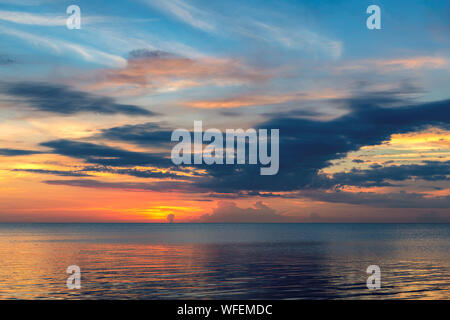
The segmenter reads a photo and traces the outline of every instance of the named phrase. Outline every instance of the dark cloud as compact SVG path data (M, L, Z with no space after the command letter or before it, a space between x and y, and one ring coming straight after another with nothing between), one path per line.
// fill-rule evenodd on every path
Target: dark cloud
M178 174L174 172L166 172L151 170L125 169L114 168L108 167L99 166L97 167L87 167L74 171L49 170L43 169L13 169L12 171L54 175L61 176L84 177L91 177L92 175L86 172L102 172L115 174L126 175L142 178L172 179L182 180L186 180L186 177Z
M315 110L301 109L302 110L297 109L293 109L283 113L283 115L287 117L304 118L313 118L318 117L323 115L323 114ZM268 118L272 118L274 113L270 113L266 112L266 113L261 114ZM293 108L297 107L299 106L293 106L295 107Z
M155 113L137 106L117 103L113 98L93 95L85 92L74 90L67 86L47 83L25 82L17 82L15 83L4 83L0 84L0 92L4 94L16 97L20 101L26 102L29 106L35 110L67 115L85 112L108 114L143 115L150 116L155 115Z
M226 110L227 109L223 110L220 110L219 113L224 116L231 117L238 117L242 116L242 113L234 111Z
M364 205L383 208L450 208L450 196L445 196L433 198L426 197L425 195L416 193L394 192L383 194L371 192L347 192L339 190L335 190L334 192L319 190L304 190L300 192L301 196L320 201L336 203L343 203L359 205Z
M310 212L309 218L308 216L305 220L308 222L316 223L321 222L325 221L324 220L318 213L312 212L311 214Z
M40 144L43 146L48 147L53 149L53 153L76 158L82 159L86 162L106 166L147 166L149 165L161 167L169 167L173 165L170 159L165 158L166 154L154 154L148 153L127 151L122 149L101 145L91 143L68 140L55 140Z
M333 182L319 174L320 170L330 165L332 160L336 160L346 156L348 152L359 150L362 146L377 145L390 138L392 134L404 133L420 130L430 126L450 128L450 100L446 100L402 107L382 108L377 105L392 98L364 100L360 98L348 101L350 112L342 117L328 121L323 121L292 117L287 116L275 117L258 126L262 128L273 129L280 129L280 166L279 173L274 176L260 176L257 166L204 166L212 178L202 182L202 186L223 192L235 192L239 190L260 191L288 191L304 189L329 188L333 186Z
M84 177L87 177L91 175L82 172L76 171L65 171L55 170L35 169L14 169L11 171L25 172L43 174L55 175L60 176Z
M151 58L158 59L156 58L174 57L175 55L171 53L159 50L138 49L137 49L130 51L129 56L130 59L146 59Z
M19 156L36 154L42 153L40 151L28 150L16 149L0 148L0 156Z
M127 125L106 129L101 132L101 137L106 139L130 142L140 145L147 146L166 146L171 143L171 139L172 129L163 128L159 124L153 123L143 123L145 124L131 125Z
M447 208L449 203L448 197L426 198L421 194L407 193L378 194L369 192L353 193L339 191L340 186L347 185L366 187L391 185L389 181L401 181L414 178L432 181L446 179L449 172L449 162L426 161L419 165L383 166L374 164L368 169L336 174L331 178L319 172L330 165L331 161L344 158L348 152L359 150L362 146L377 145L390 138L392 134L405 133L424 129L430 126L440 127L446 129L450 129L450 100L426 103L401 107L384 108L379 106L383 102L396 100L378 98L365 101L361 98L349 100L348 114L332 120L324 121L299 117L295 114L274 117L259 125L258 128L280 130L280 170L276 176L261 176L259 165L197 165L194 169L203 169L205 173L186 177L187 181L173 181L169 184L160 184L156 187L152 185L106 184L99 181L84 182L80 180L69 182L52 182L57 183L92 187L137 188L143 190L185 190L204 193L205 197L228 198L248 196L279 196L276 192L291 191L299 191L298 196L323 201L389 207L426 207ZM98 144L65 140L48 141L42 145L53 149L54 153L81 159L88 163L103 166L106 171L143 177L181 179L171 172L164 174L154 170L142 171L114 167L151 166L171 169L171 171L192 170L185 166L174 167L169 157L171 152L153 153L133 152ZM102 131L101 138L124 141L146 146L163 146L166 140L170 140L170 131L154 123L139 124L112 128Z
M14 64L15 62L15 61L12 57L5 55L0 54L0 66L3 65L7 65Z
M247 208L239 208L234 202L224 201L220 201L217 208L210 214L205 214L198 219L198 222L215 223L270 223L289 222L291 219L278 213L273 209L267 206L263 203L259 201L255 203L253 207Z
M371 166L371 169L363 170L352 169L350 172L337 173L333 175L333 183L337 185L347 185L367 187L376 186L387 186L392 185L386 180L401 181L414 178L417 179L421 179L429 181L446 180L448 175L450 175L450 161L443 162L431 161L425 161L423 165L405 165L384 167L379 165Z
M83 169L83 171L90 172L106 172L116 174L127 175L142 178L147 178L170 179L175 179L182 180L187 179L182 176L175 173L170 172L166 172L151 170L126 169L122 169L107 167L88 167Z
M417 220L418 222L423 223L450 223L450 213L443 215L440 214L434 211L431 211L418 215Z
M47 180L42 182L52 185L58 185L79 187L92 188L113 189L117 189L135 191L159 191L163 192L180 191L186 193L201 192L196 187L188 183L180 182L165 181L159 182L150 182L146 183L140 182L105 182L93 179L79 179L75 180Z

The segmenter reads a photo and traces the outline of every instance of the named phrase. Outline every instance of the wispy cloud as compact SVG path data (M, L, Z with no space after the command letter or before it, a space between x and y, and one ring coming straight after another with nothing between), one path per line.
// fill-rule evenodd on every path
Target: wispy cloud
M21 24L31 25L48 26L62 26L66 25L67 16L45 15L41 15L24 12L14 11L10 11L0 10L0 20Z
M251 12L244 11L239 13L242 14L236 20L236 11L229 12L223 11L219 12L213 10L200 8L184 0L177 0L171 1L157 0L155 1L147 1L148 4L159 9L168 14L193 27L212 34L217 35L228 36L232 35L260 41L290 49L299 50L315 55L319 54L323 56L327 56L335 59L340 57L343 52L343 42L327 37L297 24L287 27L283 24L268 23L252 17Z
M14 5L27 6L36 6L41 5L45 3L50 3L55 1L53 0L14 0ZM2 4L6 4L10 5L12 1L10 0L0 0L1 5Z
M291 102L334 99L341 99L348 97L348 93L336 91L331 89L324 89L321 91L315 91L294 93L278 94L280 93L268 94L245 94L232 96L227 98L211 100L205 100L189 101L185 103L191 107L208 109L215 108L232 108L281 104Z
M185 1L179 0L165 1L167 0L152 0L147 2L149 5L157 8L177 18L187 24L195 28L200 29L204 31L211 32L215 32L216 28L215 24L210 21L210 13L193 6Z
M294 28L287 28L283 26L278 26L255 20L249 20L246 25L241 25L236 27L239 32L250 37L270 43L279 45L289 49L301 50L314 55L319 54L323 56L328 56L334 59L338 58L342 55L344 48L343 43L340 41L331 39L318 33L299 26Z
M113 67L122 67L126 65L126 60L119 56L111 54L92 48L85 46L62 40L46 37L36 35L26 32L12 29L0 26L0 32L26 41L34 45L43 46L50 49L56 53L60 54L69 52L74 53L87 61L102 65Z
M56 26L66 26L66 22L69 15L47 14L41 14L31 13L19 11L10 11L0 10L0 20L1 20L18 24L40 26L47 26L51 27ZM155 20L150 18L148 19L128 19L120 17L102 16L92 16L82 15L82 24L85 25L101 23L110 23L116 21L122 21L145 22Z
M337 72L367 72L367 71L383 73L387 73L404 70L439 69L450 66L450 59L445 57L433 56L418 56L414 57L395 58L387 59L373 59L358 61L353 61L334 68Z

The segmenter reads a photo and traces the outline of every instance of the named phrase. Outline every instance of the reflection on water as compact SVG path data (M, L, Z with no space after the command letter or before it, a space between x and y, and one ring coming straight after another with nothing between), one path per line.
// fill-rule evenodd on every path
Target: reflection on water
M419 299L450 299L450 225L424 225L292 224L288 225L240 224L181 224L177 225L135 224L1 224L0 229L0 299L39 299L52 298L123 299L262 299L339 298L373 299L388 298ZM366 267L373 264L380 265L382 273L382 289L370 292L366 286ZM66 286L66 268L70 265L80 265L82 272L82 290L68 290Z

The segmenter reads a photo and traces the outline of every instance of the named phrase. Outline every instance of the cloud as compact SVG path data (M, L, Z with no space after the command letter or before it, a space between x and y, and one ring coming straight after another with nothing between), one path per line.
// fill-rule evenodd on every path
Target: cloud
M401 58L387 59L372 59L342 64L334 69L339 72L348 71L367 71L385 73L389 73L394 71L407 70L436 69L441 69L450 65L449 59L444 57L424 56L418 56L414 57Z
M152 122L145 123L136 125L127 125L105 129L102 132L100 136L104 139L112 140L123 141L134 143L143 146L166 146L171 143L171 139L172 129L165 128L156 123Z
M151 165L161 167L169 167L173 165L170 159L165 158L166 154L155 154L129 151L117 148L85 142L81 142L61 139L63 140L55 140L42 143L40 145L53 149L53 153L76 158L82 159L86 162L106 166L147 166Z
M12 29L0 26L0 32L26 41L36 46L37 45L43 46L51 50L57 54L68 53L73 53L84 60L89 62L112 67L122 67L126 65L126 60L122 57L98 50L93 48L70 42L53 38L49 38L22 31Z
M339 190L334 191L314 190L303 190L299 192L301 196L314 200L335 203L343 203L383 208L450 208L450 196L446 196L430 198L423 194L415 193L408 193L403 191L399 192L383 193L383 194L372 192L347 192Z
M324 220L323 217L321 217L318 213L312 212L305 220L308 222L316 223L321 222L325 221Z
M449 172L449 162L425 161L418 165L373 166L368 169L337 173L331 177L321 173L321 170L331 165L331 161L346 157L349 152L359 150L362 146L378 145L387 140L394 134L418 131L431 126L448 128L450 124L450 100L445 100L418 104L392 107L392 104L398 105L401 100L391 96L369 95L366 100L362 96L346 100L348 113L332 120L322 121L302 118L294 112L273 116L256 127L270 129L280 129L280 170L276 176L260 176L258 166L244 165L198 165L194 169L202 174L193 173L182 177L177 176L177 171L193 169L189 167L174 166L169 158L169 152L155 153L136 152L90 143L65 140L50 141L42 144L53 149L54 153L82 159L86 162L109 167L104 171L143 177L182 180L156 186L122 183L115 184L100 182L57 182L64 184L93 187L135 188L146 190L163 190L166 186L170 190L190 190L187 192L201 192L213 198L227 198L251 196L270 197L280 197L285 192L294 192L299 197L310 198L318 201L398 208L409 207L427 207L446 208L449 204L448 197L411 193L378 194L373 192L349 192L341 190L346 185L363 187L391 185L389 181L401 181L409 179L422 179L432 181L447 179ZM102 131L101 137L134 143L145 147L162 146L169 132L155 123L143 123L145 124L116 127ZM148 170L124 169L123 166L153 166ZM170 168L170 171L163 174L158 168ZM345 101L338 101L342 105Z
M11 171L22 172L27 172L32 173L45 174L61 176L83 177L87 177L91 175L77 171L65 171L55 170L35 169L14 169Z
M435 161L424 161L424 165L411 165L389 166L385 167L379 166L364 170L353 169L349 172L334 173L332 180L335 185L347 185L368 187L377 186L387 186L391 185L387 180L400 181L410 179L421 179L429 181L443 180L447 180L450 173L450 161L439 162Z
M43 152L31 150L13 149L4 148L0 148L0 156L20 156L38 154Z
M173 214L168 214L166 218L169 223L173 223L175 218L175 215Z
M15 61L12 57L5 55L0 54L0 66L5 65L10 65L15 63Z
M408 58L403 58L387 60L375 60L374 63L377 67L382 68L386 71L391 71L397 69L420 69L424 68L433 69L439 69L444 67L449 64L449 60L445 58L439 57L421 56L416 57Z
M164 0L153 0L151 1L147 1L148 4L161 10L177 18L192 27L208 32L213 32L217 29L213 22L209 21L210 13L203 10L197 8L185 1L179 0L166 1Z
M24 12L14 11L10 11L0 10L0 20L21 24L33 25L46 26L65 26L66 24L67 16L45 15L41 15Z
M133 49L135 50L130 51L129 56L130 59L142 59L151 58L149 59L156 58L174 58L177 56L173 54L165 51L159 50L138 49Z
M418 215L417 220L418 222L423 223L450 223L450 214L442 215L434 211L431 211Z
M272 76L268 73L254 67L250 67L240 60L233 59L205 57L193 58L188 58L161 51L155 51L144 49L138 49L131 52L125 68L110 70L112 69L103 70L98 73L96 87L100 88L119 87L117 86L131 87L139 89L164 90L172 91L185 88L206 85L223 85L248 83L265 81Z
M276 105L291 102L318 100L329 100L342 99L348 96L344 93L331 90L322 90L319 92L303 92L295 93L273 94L259 94L261 95L247 94L237 95L230 97L221 99L189 101L185 103L191 107L208 109L215 108L231 108L270 105Z
M300 50L317 56L318 53L335 59L341 57L343 50L343 42L325 36L306 28L298 23L289 23L292 21L299 21L297 16L292 17L290 12L283 12L283 20L279 19L280 15L274 14L277 10L273 8L266 12L264 21L255 17L255 10L250 6L242 6L239 11L239 18L236 20L236 10L232 5L230 9L221 5L220 11L211 9L212 6L208 6L208 10L195 6L190 2L182 0L167 1L161 0L146 1L150 5L194 28L210 34L227 36L232 35L243 38L247 42L251 41L264 42L264 46L271 45L275 47L282 47L286 49Z
M224 201L219 201L217 208L215 208L211 214L206 214L200 217L196 222L217 223L271 223L288 222L292 219L279 214L273 209L267 206L263 203L259 201L254 204L253 207L243 208L238 207L234 202Z
M259 176L256 166L205 166L210 178L206 178L200 182L201 186L221 192L233 193L240 190L255 191L288 191L304 189L329 188L333 186L332 181L323 175L318 174L320 170L330 165L331 161L345 157L348 152L359 150L363 146L377 145L389 139L392 134L416 131L429 126L448 128L450 124L450 100L446 100L406 106L383 108L379 106L396 100L387 96L377 99L371 98L365 99L361 97L347 101L347 107L351 109L348 114L329 121L323 121L300 118L286 114L276 116L259 125L259 128L280 129L280 166L279 173L274 176Z
M93 179L79 179L75 180L47 180L42 182L51 185L56 185L77 187L90 188L115 189L118 189L130 191L144 191L167 192L176 192L191 193L200 192L195 186L185 183L174 182L170 181L148 182L106 182Z
M18 11L12 11L0 10L0 20L6 21L19 24L38 26L46 26L50 27L57 26L61 26L65 27L69 15L62 16L54 13L52 14L38 14L26 12ZM97 23L109 23L112 21L117 21L122 19L118 17L96 16L88 16L84 14L82 16L82 25L87 25ZM134 21L148 21L151 19L128 19L127 22Z
M167 179L171 179L186 180L186 177L184 177L175 173L169 172L165 172L153 170L148 170L128 169L124 169L105 167L88 167L83 169L83 171L90 172L104 172L116 174L127 175L142 178L150 178Z
M185 180L189 180L187 176L181 174L177 174L177 172L166 172L154 170L146 170L131 168L115 168L103 166L89 166L78 170L72 171L51 170L43 169L14 169L11 171L21 172L25 172L61 176L84 177L89 177L93 176L90 173L108 173L115 174L132 176L140 178L168 179ZM195 176L195 173L191 173L190 177Z
M67 115L85 112L90 112L108 114L123 114L140 116L141 115L151 116L156 114L152 112L137 106L117 103L113 98L93 95L85 92L74 90L67 86L47 83L27 82L15 82L13 83L4 83L0 84L0 92L7 95L13 96L26 102L30 108L41 111Z
M254 20L250 20L245 24L241 25L239 29L243 34L256 39L262 40L268 43L275 43L289 49L296 49L316 55L319 53L325 56L335 59L339 58L342 54L344 49L343 44L341 41L334 40L298 25L287 27L283 25L275 25L260 21Z

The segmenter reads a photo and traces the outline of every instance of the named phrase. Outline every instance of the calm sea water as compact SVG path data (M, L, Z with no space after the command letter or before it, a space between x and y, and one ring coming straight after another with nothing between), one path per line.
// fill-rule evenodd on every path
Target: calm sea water
M209 299L401 299L450 299L450 225L414 224L118 224L0 224L0 299ZM370 292L366 286L366 267L374 264L380 266L382 275L382 289ZM77 264L82 270L82 289L69 291L66 286L66 267Z

